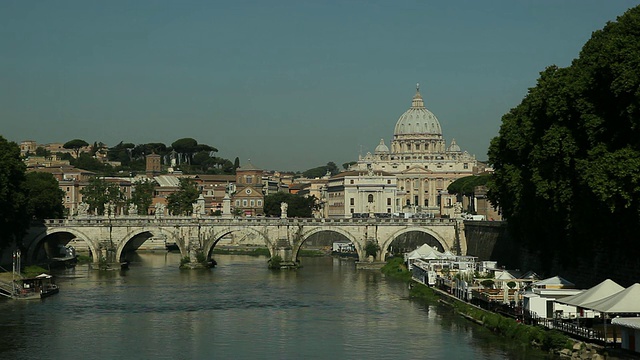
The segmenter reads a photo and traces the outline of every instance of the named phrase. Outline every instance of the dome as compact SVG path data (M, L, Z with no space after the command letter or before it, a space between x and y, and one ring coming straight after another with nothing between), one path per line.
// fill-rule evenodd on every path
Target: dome
M452 139L452 141L449 147L448 151L453 152L461 152L461 150L460 146L456 143L455 139Z
M389 148L385 145L384 140L385 139L381 139L379 145L375 148L375 152L376 154L383 153L389 153Z
M438 120L432 112L425 108L423 99L419 91L419 87L417 87L417 91L413 98L411 107L400 117L395 126L394 135L427 134L438 135L442 135L442 132L440 124Z

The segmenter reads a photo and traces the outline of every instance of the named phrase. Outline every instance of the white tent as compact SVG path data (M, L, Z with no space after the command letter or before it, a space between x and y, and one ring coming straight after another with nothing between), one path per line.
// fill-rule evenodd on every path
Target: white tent
M581 307L594 310L603 313L640 313L640 283L635 283L635 284L621 291L609 296L593 302L583 304Z
M578 294L555 300L557 302L580 307L584 307L583 305L587 303L594 302L615 294L625 289L624 288L610 279L607 279L589 289Z
M554 277L553 277L538 281L533 283L532 286L536 287L551 288L562 288L571 287L575 285L562 277L556 276Z
M439 259L443 257L443 254L426 244L424 244L412 252L405 254L405 261L409 260L420 259L430 260L431 259Z

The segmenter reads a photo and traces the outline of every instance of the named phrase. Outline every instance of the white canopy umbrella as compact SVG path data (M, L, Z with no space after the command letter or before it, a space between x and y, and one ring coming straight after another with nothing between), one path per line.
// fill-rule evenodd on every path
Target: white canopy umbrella
M556 300L556 302L579 307L585 307L584 304L597 301L609 296L613 295L625 289L611 279L606 279L600 283L578 294L566 297Z

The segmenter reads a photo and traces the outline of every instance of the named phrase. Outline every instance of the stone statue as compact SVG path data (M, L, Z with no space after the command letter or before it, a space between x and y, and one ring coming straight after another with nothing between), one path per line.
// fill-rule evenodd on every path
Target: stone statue
M110 217L115 217L115 211L116 209L114 204L109 203L108 205L107 203L107 215Z
M162 203L156 203L155 206L155 213L156 217L160 217L164 215L165 209L165 205Z
M281 202L281 218L287 218L287 214L288 204L285 202Z
M196 202L192 203L192 215L193 217L197 217L199 215L200 211L199 212L200 208L199 203Z
M137 215L138 215L138 212L137 205L133 203L130 203L128 207L128 213L130 216Z
M79 216L88 216L89 204L82 202L78 205L77 214Z

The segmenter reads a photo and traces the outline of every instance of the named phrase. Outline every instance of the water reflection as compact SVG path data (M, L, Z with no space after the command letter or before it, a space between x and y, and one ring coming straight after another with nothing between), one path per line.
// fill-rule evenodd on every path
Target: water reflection
M198 271L178 270L180 254L160 252L136 255L130 258L132 268L128 271L97 272L83 265L59 274L60 294L42 301L30 302L0 301L2 320L0 336L0 358L40 359L44 353L51 358L62 358L74 354L90 359L133 358L186 359L205 359L216 357L275 359L308 358L385 359L391 356L406 358L473 358L486 359L507 358L520 359L542 357L540 353L511 348L508 342L434 304L427 305L407 300L406 286L375 271L356 271L352 261L330 258L303 258L303 268L297 271L271 271L266 268L267 257L217 255L217 268Z

